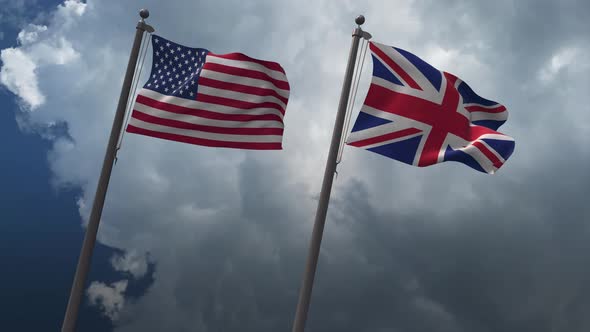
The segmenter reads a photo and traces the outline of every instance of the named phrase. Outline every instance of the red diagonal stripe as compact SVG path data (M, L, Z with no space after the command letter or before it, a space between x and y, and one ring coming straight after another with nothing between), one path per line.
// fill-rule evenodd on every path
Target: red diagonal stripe
M476 141L472 143L472 145L478 148L492 163L496 168L500 168L503 164L503 162L492 152L482 143L478 141Z
M402 130L366 139L349 143L349 145L357 147L361 147L377 143L402 137L407 136L413 135L422 131L415 128L408 128L403 130Z
M507 109L502 105L497 105L499 106L492 108L488 108L479 106L471 105L473 106L469 106L465 107L466 110L470 112L477 112L496 113L500 113L505 111Z
M441 106L429 101L400 93L398 93L375 84L371 84L370 88L365 101L366 105L382 111L394 114L418 121L447 131L456 135L468 141L473 141L485 134L497 134L499 133L483 126L469 126L468 120L460 114L452 114L448 112L440 112Z
M422 90L422 88L396 63L386 54L375 45L371 41L370 46L371 51L375 54L400 76L407 83L413 88L418 90Z

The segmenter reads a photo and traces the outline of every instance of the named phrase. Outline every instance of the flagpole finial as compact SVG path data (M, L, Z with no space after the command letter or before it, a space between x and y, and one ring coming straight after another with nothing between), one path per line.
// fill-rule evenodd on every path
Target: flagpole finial
M137 28L148 32L148 33L152 33L155 31L153 27L145 23L145 18L146 20L149 16L149 10L144 8L139 11L139 14L141 18L137 25Z
M139 12L140 17L143 19L147 19L149 16L149 10L147 9L141 9Z
M361 25L365 22L365 17L362 15L360 15L356 17L355 22L356 24L360 26Z

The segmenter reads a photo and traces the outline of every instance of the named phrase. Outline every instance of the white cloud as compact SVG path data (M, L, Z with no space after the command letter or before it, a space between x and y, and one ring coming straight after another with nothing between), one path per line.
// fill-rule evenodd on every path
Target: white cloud
M35 110L44 103L46 98L39 86L38 77L38 72L56 65L66 65L77 59L79 55L70 42L63 36L63 32L75 18L83 14L86 5L77 1L67 0L63 5L59 5L58 9L51 22L51 28L50 32L47 26L29 25L19 33L17 38L20 44L18 48L8 48L1 51L0 55L3 65L0 74L0 82L12 92L22 99L24 108L28 110Z
M87 5L79 0L66 0L63 4L58 6L58 13L57 15L62 17L81 16L85 13Z
M124 294L128 283L127 279L112 283L110 286L100 282L92 282L87 290L87 294L90 304L98 307L101 312L112 320L117 320L120 311L124 308L125 303Z
M559 71L565 68L571 64L574 60L580 56L579 50L573 47L566 47L554 53L544 67L539 71L539 77L541 81L546 82L551 81Z
M21 45L24 45L32 43L37 41L39 34L47 30L47 26L30 24L29 26L19 32L17 39Z
M0 80L5 87L18 96L33 110L45 102L45 96L39 90L37 77L35 72L37 67L36 63L27 53L20 49L10 48L1 50L0 57L3 63L0 73Z
M146 273L148 269L148 259L146 255L142 255L132 249L121 255L114 255L111 259L111 263L116 271L128 272L132 274L135 278L139 278L143 277Z

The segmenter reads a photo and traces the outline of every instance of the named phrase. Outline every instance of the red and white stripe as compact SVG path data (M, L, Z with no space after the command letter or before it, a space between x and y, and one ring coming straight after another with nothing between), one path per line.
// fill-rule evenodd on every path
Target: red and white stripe
M198 81L198 89L195 100L166 95L144 88L139 91L126 132L135 133L165 139L206 146L244 149L271 150L282 149L283 122L290 91L288 80L282 67L277 63L254 59L239 53L220 55L208 53Z

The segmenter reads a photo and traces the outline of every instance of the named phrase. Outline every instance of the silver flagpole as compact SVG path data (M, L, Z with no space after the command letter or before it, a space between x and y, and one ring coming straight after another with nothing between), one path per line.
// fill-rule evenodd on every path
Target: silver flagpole
M145 23L144 19L150 16L148 9L142 9L139 13L141 18L136 27L136 32L117 108L111 131L95 196L81 251L78 262L62 327L62 332L73 332L75 329L79 308L84 292L84 288L90 267L93 249L95 245L98 229L107 190L113 165L116 155L116 146L120 135L124 120L126 107L128 100L131 86L136 67L139 52L144 32L154 32L153 28Z
M337 113L329 152L318 205L303 279L302 288L301 286L292 332L304 332L318 259L328 206L334 175L337 165L337 156L340 144L342 133L352 80L359 42L361 37L368 38L369 34L363 31L360 26L365 22L364 16L360 15L355 20L357 26L352 35L352 43Z

